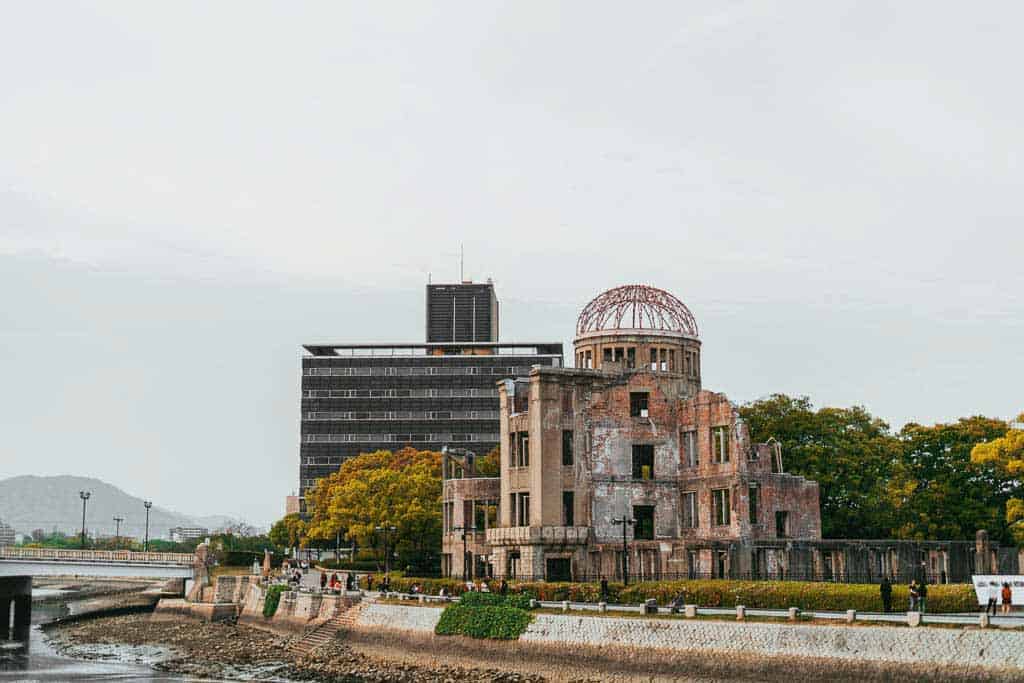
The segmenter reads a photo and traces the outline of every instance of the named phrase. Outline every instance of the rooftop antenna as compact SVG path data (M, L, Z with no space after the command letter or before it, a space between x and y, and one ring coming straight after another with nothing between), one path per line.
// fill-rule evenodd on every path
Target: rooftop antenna
M462 243L460 243L460 283L465 282L464 275L464 248Z

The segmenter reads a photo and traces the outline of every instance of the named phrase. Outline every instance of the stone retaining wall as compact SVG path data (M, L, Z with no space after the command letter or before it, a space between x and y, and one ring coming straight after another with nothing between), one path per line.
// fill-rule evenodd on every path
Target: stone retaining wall
M885 626L850 626L741 623L707 620L650 619L538 614L518 642L563 648L577 646L602 650L659 651L718 653L735 656L798 657L837 660L933 665L953 665L972 668L1024 668L1024 633L997 629L904 628ZM435 608L370 603L365 606L354 625L362 631L398 631L424 636L433 633L442 611Z

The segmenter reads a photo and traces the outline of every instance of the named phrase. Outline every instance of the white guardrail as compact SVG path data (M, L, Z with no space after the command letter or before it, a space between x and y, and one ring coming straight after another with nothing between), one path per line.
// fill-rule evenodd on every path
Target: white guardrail
M0 560L11 560L70 563L113 563L192 566L194 562L193 554L183 553L142 552L123 551L78 550L43 548L8 547L0 547Z

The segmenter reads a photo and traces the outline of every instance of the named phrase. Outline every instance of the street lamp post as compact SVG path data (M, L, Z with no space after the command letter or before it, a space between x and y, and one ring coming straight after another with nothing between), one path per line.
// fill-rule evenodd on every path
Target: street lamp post
M629 518L624 515L622 518L613 518L612 523L617 525L621 524L623 534L622 538L623 544L622 567L624 585L628 585L628 557L627 534L627 528L636 524L635 520Z
M86 519L86 504L91 495L91 492L84 491L80 491L79 494L82 501L82 517L81 540L81 548L85 550L86 544L86 531L85 527Z
M389 546L388 542L389 538L389 532L394 532L398 529L392 525L388 525L386 526L376 526L375 529L384 533L384 543L385 565L385 574L389 575Z
M468 549L467 532L476 532L476 526L471 526L467 527L463 526L455 526L452 530L461 532L461 539L463 542L463 582L468 581L469 577L469 565L467 561L468 553Z
M150 510L153 504L151 501L144 501L144 506L146 510L145 538L144 543L144 551L148 553L149 529L149 522Z
M112 518L116 525L115 538L115 549L119 548L120 526L124 519L125 518L116 516Z

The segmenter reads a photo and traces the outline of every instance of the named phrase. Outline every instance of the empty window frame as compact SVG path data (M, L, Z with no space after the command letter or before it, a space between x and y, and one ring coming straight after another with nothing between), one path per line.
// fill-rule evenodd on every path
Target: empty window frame
M562 491L563 526L574 526L574 491Z
M516 526L530 526L530 494L527 492L513 494L515 505L514 511Z
M655 348L650 348L650 370L654 371L658 371L658 350Z
M613 362L614 358L613 357L613 352L612 348L603 348L603 361L608 362Z
M562 430L562 466L572 466L574 462L573 442L574 434L573 430Z
M523 468L529 467L529 436L528 432L517 432L515 438L516 449L515 466Z
M749 521L751 525L755 525L759 523L759 486L751 484L748 490L748 503Z
M729 430L728 426L711 427L711 439L713 454L713 461L717 463L728 463L730 459L729 446Z
M667 350L663 348L659 350L660 360L659 362L660 366L660 371L667 371L668 369Z
M677 372L676 359L676 351L673 349L669 349L669 372Z
M788 523L788 511L776 511L775 515L776 535L777 538L785 538L789 536Z
M682 496L682 528L698 528L699 524L698 505L697 492L691 491L689 492L684 492Z
M639 540L654 540L654 506L650 505L633 506L633 519L635 520L634 531L634 539Z
M649 416L649 392L630 392L630 413L632 417L643 417L645 418Z
M626 350L626 367L632 369L636 367L636 351L635 347L628 347Z
M593 369L593 358L592 351L588 349L585 351L584 362L584 368L589 369Z
M649 480L654 478L654 446L650 444L634 444L632 447L632 478L636 480Z
M713 524L717 526L725 526L730 524L730 493L729 489L717 489L712 491Z
M682 432L682 442L685 467L694 468L698 466L699 462L697 433L695 429Z

